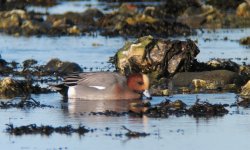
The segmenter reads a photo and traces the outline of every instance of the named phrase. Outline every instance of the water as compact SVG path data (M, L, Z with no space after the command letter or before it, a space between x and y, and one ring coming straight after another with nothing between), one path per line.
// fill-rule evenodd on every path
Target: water
M56 37L15 37L3 34L0 34L0 53L3 59L10 61L14 60L18 62L22 62L23 60L33 58L44 64L49 60L53 58L59 58L62 60L72 61L77 63L84 67L98 67L107 66L107 62L111 56L114 56L115 52L124 45L126 40L121 37L108 38L101 36L93 37L89 36ZM232 60L240 64L243 62L250 63L250 51L249 47L244 46L239 44L240 38L247 37L250 33L250 28L245 29L239 29L215 30L215 32L207 32L210 30L205 30L205 33L200 33L196 36L184 37L172 38L175 39L184 40L188 38L199 41L197 45L200 50L200 54L198 54L197 59L202 62L210 60L212 58L223 58L228 59L232 58ZM224 41L224 37L228 37L228 40ZM210 39L210 41L204 41L204 39ZM100 46L93 46L97 44ZM127 39L130 40L134 39Z
M27 110L15 109L0 110L1 115L0 126L2 132L0 135L0 143L3 149L86 149L99 149L100 147L106 149L133 149L142 148L147 150L156 149L192 149L196 150L201 149L249 149L250 145L247 139L250 137L250 120L249 109L238 108L236 107L228 108L231 112L223 117L201 118L195 118L188 116L179 117L171 116L169 118L159 119L145 117L141 118L136 118L127 116L117 117L95 116L89 116L88 112L92 111L110 108L115 109L118 111L123 111L127 109L126 104L121 107L121 103L125 104L127 102L119 102L114 105L114 102L91 101L71 101L68 103L63 102L59 94L56 93L52 94L32 95L32 97L41 102L55 106L55 108L39 108ZM74 126L81 124L91 128L97 128L97 131L80 136L76 134L68 135L53 134L50 136L35 135L11 136L4 132L7 123L12 123L17 126L21 125L25 125L33 123L46 125L61 126L70 124ZM203 100L207 100L212 103L222 103L231 104L236 101L234 93L225 93L223 94L198 94L198 97ZM132 130L143 132L151 133L150 137L130 139L125 136L118 137L114 134L127 133L122 127L123 125ZM180 94L170 97L171 100L181 99L190 106L195 102L197 94L183 95ZM164 97L153 97L152 103L157 103L165 99ZM104 130L107 126L111 130ZM63 109L59 106L65 105ZM105 135L110 133L110 136ZM93 105L97 106L92 108ZM99 107L101 103L102 107Z
M41 13L58 14L62 14L68 12L75 12L80 13L90 8L96 8L100 10L105 13L111 12L118 9L121 3L117 2L108 3L104 2L100 2L95 0L89 0L81 1L77 0L79 1L62 1L57 5L50 7L29 6L27 7L27 11L31 12L32 11ZM153 6L162 4L164 2L126 2L128 3L136 5L146 5Z
M107 109L112 109L118 111L125 111L129 108L129 103L115 102L111 103L98 101L92 102L87 102L71 101L67 103L62 101L62 98L58 93L50 94L33 95L32 97L44 104L56 106L53 108L38 108L27 110L14 109L0 110L1 119L0 120L0 144L3 149L100 149L100 147L104 149L143 149L147 150L158 149L191 149L195 150L202 149L226 149L230 150L237 149L249 149L250 145L247 139L250 139L250 116L249 109L237 108L228 108L231 112L223 117L205 118L194 118L189 116L177 117L172 116L166 119L142 118L135 118L126 116L120 117L89 116L87 112L94 111L103 111ZM84 67L104 67L108 65L107 60L115 54L116 50L123 46L125 39L119 37L111 38L106 38L101 36L93 37L86 36L74 37L14 37L1 34L0 43L0 48L1 56L8 61L14 60L20 62L26 59L33 58L44 64L52 58L59 58L66 61L72 61L77 63ZM198 40L198 46L201 51L198 57L198 61L206 61L213 57L226 58L231 58L239 63L242 63L242 59L249 56L250 51L248 47L242 46L238 43L239 39L249 34L250 29L232 29L228 30L216 30L216 32L207 32L189 37L194 40ZM34 135L14 136L8 135L5 131L7 123L12 123L16 126L32 124L60 126L69 125L77 126L81 124L91 128L97 128L96 132L80 136L76 134L68 135L53 134L50 136ZM222 103L231 104L235 102L237 96L233 93L226 93L222 94L197 94L203 100L207 100L212 103ZM130 139L125 136L119 137L114 135L127 132L121 127L124 125L131 130L150 133L151 135L144 138ZM196 95L186 95L175 95L169 99L174 100L181 99L190 106L196 101ZM155 104L160 102L166 98L162 97L154 97L151 103ZM205 43L206 37L212 40ZM101 46L93 46L93 43L97 43ZM223 37L229 37L226 42ZM106 126L111 129L106 131ZM183 36L177 39L185 39ZM249 64L249 59L245 60ZM241 60L236 59L238 56Z

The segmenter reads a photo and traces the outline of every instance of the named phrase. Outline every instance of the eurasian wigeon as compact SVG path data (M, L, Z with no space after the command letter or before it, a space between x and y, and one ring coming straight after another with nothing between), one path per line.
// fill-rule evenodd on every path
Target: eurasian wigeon
M143 94L146 98L151 98L149 91L149 79L147 75L141 73L131 74L127 78L118 73L110 72L96 72L92 73L83 73L75 74L65 77L63 83L54 87L54 89L58 91L65 96L70 99L74 99L93 100L118 100L137 99L141 99Z

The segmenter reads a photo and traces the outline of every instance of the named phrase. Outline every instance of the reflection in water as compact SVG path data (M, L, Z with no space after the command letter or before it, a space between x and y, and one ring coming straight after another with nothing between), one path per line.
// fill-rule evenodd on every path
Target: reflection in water
M140 100L120 100L102 101L104 100L97 101L99 100L88 101L77 99L70 99L68 103L68 109L67 109L69 114L81 113L86 112L103 112L107 110L110 110L118 112L127 112L133 104L139 104L143 102Z
M149 121L148 123L149 118L145 116L141 117L135 117L127 115L118 117L114 117L102 115L89 115L90 112L105 112L106 110L118 112L127 112L130 110L140 112L145 107L136 107L139 105L141 106L144 101L140 100L113 100L105 101L101 100L99 101L97 100L89 101L77 99L69 99L65 106L63 110L64 115L75 120L75 121L80 123L82 122L91 126L103 127L103 126L108 124L117 126L119 123L121 128L122 125L128 126L135 125L137 124L143 127L140 129L144 132L145 132L149 130Z

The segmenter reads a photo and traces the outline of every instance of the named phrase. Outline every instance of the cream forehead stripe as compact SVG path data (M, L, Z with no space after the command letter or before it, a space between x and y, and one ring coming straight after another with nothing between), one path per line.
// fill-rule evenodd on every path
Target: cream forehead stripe
M149 88L149 79L147 75L144 74L142 75L144 84L146 88Z

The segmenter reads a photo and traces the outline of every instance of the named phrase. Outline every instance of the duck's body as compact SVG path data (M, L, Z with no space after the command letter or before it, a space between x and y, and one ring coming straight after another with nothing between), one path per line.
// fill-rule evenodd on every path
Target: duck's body
M71 99L72 98L77 98L87 100L115 100L136 99L140 99L142 96L142 92L146 90L145 95L150 97L150 96L147 90L148 90L148 79L145 75L141 74L136 74L132 75L127 78L117 73L109 72L98 72L94 73L84 73L76 74L66 77L63 84L64 85L68 87L67 90L66 96Z

